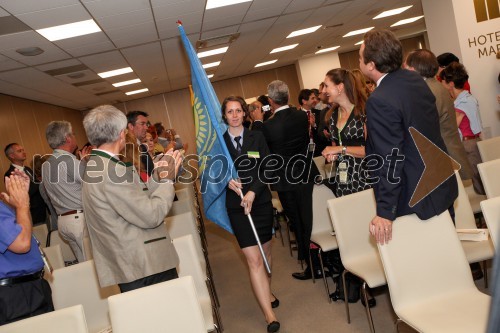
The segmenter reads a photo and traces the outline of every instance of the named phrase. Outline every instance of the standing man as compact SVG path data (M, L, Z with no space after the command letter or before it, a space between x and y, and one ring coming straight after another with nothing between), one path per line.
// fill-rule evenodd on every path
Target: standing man
M31 219L34 225L42 224L46 222L47 214L47 208L39 191L39 184L35 182L35 178L33 170L27 166L24 166L27 156L23 146L22 146L17 143L11 143L6 146L4 151L11 164L9 168L5 173L4 177L9 177L14 170L17 169L23 172L29 176L30 182L29 190Z
M366 150L367 156L372 154L381 157L384 163L381 168L371 173L373 177L378 177L378 181L374 186L377 216L370 222L370 231L380 245L386 243L392 239L392 223L397 217L414 213L420 218L425 220L437 215L452 207L458 193L456 178L451 176L412 207L409 203L423 173L425 166L420 154L409 132L410 127L414 128L439 148L446 152L446 148L440 133L439 119L434 96L424 81L417 73L401 69L403 53L402 46L393 33L387 30L374 29L365 34L363 43L359 52L360 68L364 75L377 83L377 88L370 96L366 105L368 138Z
M271 107L274 111L274 116L264 123L263 132L270 150L272 154L276 154L281 161L280 166L276 166L275 176L280 179L271 184L271 188L278 192L279 198L287 216L290 220L294 229L297 241L298 255L299 260L306 260L309 255L310 239L312 228L312 194L315 176L320 174L311 157L312 151L309 151L309 121L306 113L288 106L289 94L288 86L283 81L275 80L268 85L268 96ZM308 265L305 271L291 274L295 278L303 280L312 278L313 269ZM321 277L321 270L314 270L315 277ZM305 159L305 163L295 163L301 156Z
M86 163L79 159L73 154L77 149L77 142L70 123L66 121L52 121L47 125L46 132L46 138L49 145L53 150L52 154L49 158L42 166L42 183L55 210L58 216L58 230L62 237L67 241L79 263L91 258L91 249L84 249L84 238L89 236L88 235L82 201L82 179ZM91 146L86 146L80 154L80 158L89 154L92 148Z
M30 216L28 188L30 181L16 171L13 175L5 178L6 192L1 194L5 202L0 201L0 326L12 322L54 310L52 302L51 291L49 284L43 277L43 263L36 239L32 235L32 226Z
M250 126L250 130L255 131L262 131L264 118L264 111L262 110L263 104L257 100L256 100L249 105L249 113L251 120L252 118L252 123Z
M151 157L148 153L148 146L142 143L144 141L148 127L148 113L141 111L131 111L126 114L127 120L127 126L128 130L135 135L141 153L140 160L147 173L148 177L150 177L152 173L154 168L153 161Z

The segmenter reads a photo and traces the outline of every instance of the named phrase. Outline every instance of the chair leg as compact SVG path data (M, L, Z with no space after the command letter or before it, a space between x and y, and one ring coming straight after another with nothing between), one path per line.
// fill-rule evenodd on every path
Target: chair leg
M344 270L342 274L342 278L344 293L344 301L346 309L347 321L350 325L350 315L348 301L348 289L346 285L346 274L349 272L346 270Z
M315 281L313 265L311 253L310 249L309 252L309 267L311 271L312 276L312 280L314 284L315 282ZM303 269L303 264L302 267ZM302 264L302 261L301 262Z
M483 261L483 269L484 275L483 273L484 278L484 282L485 288L488 288L488 282L487 265L487 261L485 261L487 260Z
M291 234L288 221L286 221L287 233L288 234L289 246L290 255L293 257L292 248L292 243Z
M371 315L371 311L368 303L367 290L366 292L367 285L365 280L362 285L362 297L364 298L366 311L368 319L368 322L370 326L370 329L371 333L375 333L375 330L372 317Z
M396 333L399 333L399 325L402 321L403 322L400 318L397 318L395 323Z
M325 286L325 291L326 289L327 297L330 304L331 302L330 293L327 278L326 280L326 275L322 258L321 253L321 248L319 248L319 250L318 254L321 268L323 277L323 281ZM312 274L313 276L315 275L313 274Z

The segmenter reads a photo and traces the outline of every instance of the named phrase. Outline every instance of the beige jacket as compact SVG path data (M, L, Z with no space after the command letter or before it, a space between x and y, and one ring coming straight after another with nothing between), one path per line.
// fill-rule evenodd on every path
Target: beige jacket
M178 257L169 235L164 224L164 219L172 204L175 192L172 184L159 184L152 181L143 184L132 166L128 166L103 152L94 150L87 164L83 180L82 199L97 272L101 287L122 283L126 283L177 267Z

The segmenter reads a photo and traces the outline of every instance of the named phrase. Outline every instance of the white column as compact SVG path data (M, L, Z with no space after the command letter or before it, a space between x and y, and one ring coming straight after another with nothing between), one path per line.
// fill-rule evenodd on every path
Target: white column
M483 12L478 6L476 14L475 1L469 0L422 0L423 8L431 50L437 55L446 52L451 52L458 56L468 71L472 94L478 99L483 127L483 136L486 138L500 135L500 105L497 101L497 97L500 93L500 86L498 82L498 77L500 70L500 60L496 60L496 52L500 52L500 20L495 13L498 9L498 1L484 0L484 8L491 6L496 6L495 10Z
M329 70L341 67L340 66L340 60L337 52L331 52L301 59L295 63L301 89L307 89L318 88L320 83L324 80L325 75Z

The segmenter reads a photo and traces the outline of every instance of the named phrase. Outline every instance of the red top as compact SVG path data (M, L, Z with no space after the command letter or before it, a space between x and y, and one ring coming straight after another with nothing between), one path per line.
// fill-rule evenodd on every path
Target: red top
M464 115L464 116L458 127L463 137L475 136L471 129L470 124L470 122L467 116L462 110L455 108L455 111Z

